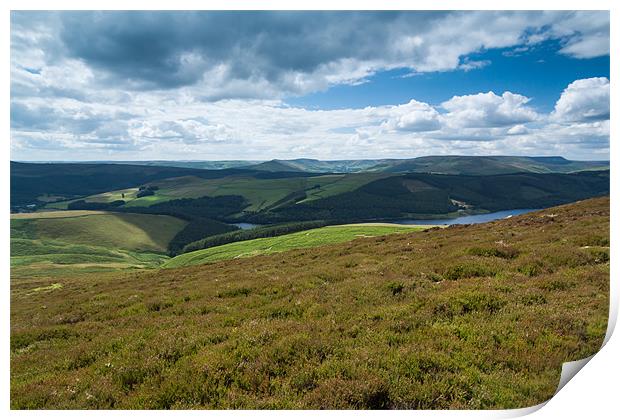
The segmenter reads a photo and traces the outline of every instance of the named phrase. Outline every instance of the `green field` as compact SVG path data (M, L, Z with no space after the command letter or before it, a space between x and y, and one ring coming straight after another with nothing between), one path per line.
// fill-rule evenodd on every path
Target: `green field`
M129 202L136 199L136 195L139 189L137 187L131 188L113 191L92 195L87 197L87 202L108 203L119 200L123 200ZM78 200L69 200L65 201L51 202L44 207L50 209L64 210L67 209L69 203L71 203Z
M76 245L60 241L46 240L33 240L11 239L11 279L38 278L42 277L58 279L62 277L95 272L153 268L158 267L169 258L163 254L148 252L138 252L119 249L111 250L105 247L82 245Z
M177 218L161 215L130 214L114 213L100 213L65 217L58 217L59 212L51 213L41 213L43 217L26 219L18 218L11 218L11 237L19 236L25 239L58 240L74 244L94 245L111 248L118 248L137 251L165 252L168 243L187 223Z
M528 407L548 401L557 389L563 362L589 357L599 351L605 335L609 313L610 264L609 237L609 198L598 198L487 223L368 238L313 248L176 269L130 270L51 278L10 278L10 408L15 409L507 409Z
M377 173L361 173L357 174L336 175L327 175L309 178L308 183L310 187L306 190L307 198L299 202L301 203L311 201L352 191L368 183L387 176L388 175ZM316 185L319 187L312 187Z
M140 214L110 213L95 211L58 211L13 215L11 221L11 268L13 277L57 276L75 273L127 269L164 267L171 268L208 263L222 260L241 258L344 242L363 237L369 237L422 230L429 227L404 226L383 224L366 224L331 226L274 237L257 239L233 243L180 255L172 259L163 255L170 241L187 223L171 216Z
M86 271L94 271L129 268L145 268L158 266L168 258L164 254L168 243L187 223L171 216L132 214L117 214L101 212L77 211L59 212L34 213L26 215L14 215L11 219L11 269L12 277L50 276Z
M96 210L66 210L62 211L53 210L49 211L41 211L26 213L12 213L10 216L11 220L36 219L66 218L73 217L107 214L109 214L104 211Z
M421 227L417 226L359 224L357 225L349 225L331 226L274 237L256 239L223 245L179 255L166 262L162 267L167 268L172 268L203 264L223 260L249 257L286 251L294 249L309 248L325 245L345 242L362 237L372 237L396 233L412 232L429 228L430 226Z
M83 199L88 202L107 203L118 200L126 201L125 207L140 207L182 198L197 198L208 196L240 195L246 198L250 204L245 210L250 211L261 211L285 201L286 197L297 192L305 191L308 197L302 201L310 201L335 195L350 191L370 182L389 175L381 174L363 173L357 174L324 175L313 177L299 177L276 179L260 179L243 176L233 176L215 179L205 179L194 176L186 176L161 180L148 184L158 186L154 195L137 198L138 188L133 188L108 192L89 196ZM66 209L68 204L77 200L69 200L45 205L49 209Z
M303 190L306 186L307 178L265 179L259 179L237 176L218 179L204 179L194 176L184 176L186 177L171 178L151 183L159 188L154 195L136 198L135 194L128 190L122 190L85 197L86 202L110 202L121 199L127 202L126 207L136 207L149 206L154 204L181 198L198 198L206 196L240 195L246 198L250 204L247 210L258 211L272 205L295 191ZM49 204L47 208L65 208L70 201L65 202ZM122 199L121 192L127 192Z

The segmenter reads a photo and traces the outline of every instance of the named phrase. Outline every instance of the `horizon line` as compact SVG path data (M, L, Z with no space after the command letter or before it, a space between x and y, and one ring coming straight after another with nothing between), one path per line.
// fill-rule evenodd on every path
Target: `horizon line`
M323 159L302 157L288 158L254 159L149 159L127 160L117 159L101 160L31 160L10 159L10 162L25 163L91 163L124 162L206 162L253 162L290 161L305 160L329 162L346 161L363 161L386 160L410 160L434 157L440 157L491 158L505 157L522 158L561 158L569 161L592 162L610 162L610 159L568 159L561 155L424 155L415 157L399 158L385 157L387 158L358 158L336 159Z

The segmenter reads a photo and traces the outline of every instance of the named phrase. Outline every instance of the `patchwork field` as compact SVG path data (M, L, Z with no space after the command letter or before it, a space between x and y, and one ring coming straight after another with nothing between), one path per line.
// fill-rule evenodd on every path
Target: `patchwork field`
M348 242L177 269L88 274L77 277L17 279L11 280L11 408L393 408L460 409L518 408L538 404L550 398L558 385L562 362L588 357L599 349L606 331L609 303L609 198L598 198L481 225L460 226L357 239Z
M412 232L426 229L430 226L420 227L416 226L359 224L355 225L331 226L303 231L274 237L256 239L232 243L182 254L171 259L164 264L163 268L174 268L208 263L222 260L235 259L287 251L295 249L308 248L350 241L362 237L372 237L396 233Z
M306 199L300 201L300 203L311 201L340 194L354 190L368 183L378 179L384 178L389 175L375 173L361 173L360 174L328 175L310 178L307 183L317 187L311 187L306 191L307 195ZM316 180L320 182L315 183Z
M208 196L241 195L250 203L246 210L255 212L265 210L285 201L288 196L306 191L307 197L304 201L310 201L343 193L355 189L372 181L389 176L384 174L363 173L359 174L324 175L313 177L295 177L279 179L260 179L244 176L233 176L216 179L205 179L195 176L187 176L156 181L148 184L158 186L154 195L137 197L138 187L108 192L85 197L84 201L98 203L108 203L118 200L124 200L127 207L141 207L181 198L197 198ZM66 209L68 204L77 200L69 200L45 205L49 209Z

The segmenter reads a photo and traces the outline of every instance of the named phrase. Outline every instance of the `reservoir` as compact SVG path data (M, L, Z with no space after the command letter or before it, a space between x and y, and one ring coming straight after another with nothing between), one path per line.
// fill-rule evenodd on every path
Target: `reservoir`
M255 227L260 227L261 225L249 223L234 223L233 225L238 227L243 230L257 228Z
M433 220L425 219L408 219L391 221L390 223L409 225L441 225L464 224L472 224L483 223L519 215L534 211L541 210L539 209L515 209L511 210L507 210L483 214L461 216L449 219L431 219Z
M539 210L541 209L513 209L489 213L473 215L465 215L454 218L440 219L408 219L392 220L387 223L406 225L441 225L464 224L472 224L483 223L527 213L530 212ZM248 223L234 223L233 225L245 230L263 226L263 225Z

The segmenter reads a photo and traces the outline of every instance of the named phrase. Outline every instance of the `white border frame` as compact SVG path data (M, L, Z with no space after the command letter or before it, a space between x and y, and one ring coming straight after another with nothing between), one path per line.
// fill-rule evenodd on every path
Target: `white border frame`
M1 195L6 210L9 206L10 110L10 10L149 10L196 10L201 9L224 10L261 10L265 9L310 10L497 10L611 10L611 75L619 75L618 30L619 2L608 0L590 0L586 2L567 0L562 2L545 0L507 0L500 3L486 0L444 1L419 0L415 2L400 0L359 0L355 2L336 0L299 0L294 2L281 0L222 0L203 2L189 0L163 1L96 0L87 2L75 0L59 0L52 2L39 0L3 1L1 50L5 59L2 71L4 84L1 122L5 139L2 148L4 158L0 160L3 175L0 179ZM548 403L527 409L491 411L392 411L388 415L393 418L505 418L529 414L536 419L579 418L610 418L612 413L619 413L617 389L620 376L620 340L611 333L617 321L619 297L617 278L618 270L616 247L611 250L611 300L607 343L577 375L575 379L571 380ZM320 413L309 411L201 411L197 412L119 411L35 411L9 411L10 379L9 375L10 289L9 244L9 217L1 225L0 235L4 240L3 245L2 272L5 283L3 296L1 332L3 345L0 351L2 366L1 391L2 407L11 417L28 418L43 415L55 418L102 418L131 416L137 419L165 418L172 414L186 418L211 417L225 420L234 417L260 419L284 416L310 419L318 415L329 418L379 418L387 413L375 411L328 411ZM611 173L611 241L615 244L618 237L617 219L618 211L618 185L613 167ZM617 131L617 118L611 118L610 161L617 162L618 149L614 144L613 136ZM611 115L615 117L618 100L618 90L614 79L611 79Z

